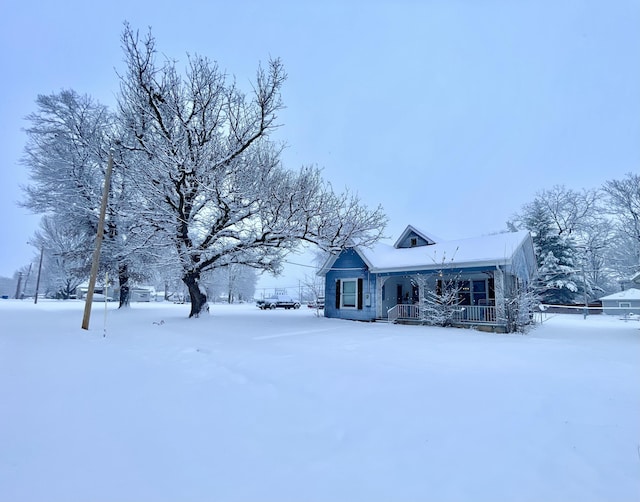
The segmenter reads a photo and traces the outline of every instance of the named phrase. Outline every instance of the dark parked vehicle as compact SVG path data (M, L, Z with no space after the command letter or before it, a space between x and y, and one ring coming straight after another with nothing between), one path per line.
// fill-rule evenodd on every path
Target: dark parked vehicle
M278 297L268 298L257 301L256 305L262 310L271 309L281 308L288 309L296 309L300 308L300 302L296 301L290 297L280 296Z

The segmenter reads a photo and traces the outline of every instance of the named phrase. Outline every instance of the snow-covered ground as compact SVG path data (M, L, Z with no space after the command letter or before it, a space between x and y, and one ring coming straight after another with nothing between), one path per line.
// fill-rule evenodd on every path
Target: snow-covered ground
M315 317L311 309L262 311L253 306L213 306L210 317L188 320L188 305L138 304L123 312L110 303L105 326L105 303L94 305L90 331L81 330L83 302L0 300L0 501L271 501L276 502L333 501L640 501L640 322L601 316L553 316L526 336L489 334L467 330L352 322Z

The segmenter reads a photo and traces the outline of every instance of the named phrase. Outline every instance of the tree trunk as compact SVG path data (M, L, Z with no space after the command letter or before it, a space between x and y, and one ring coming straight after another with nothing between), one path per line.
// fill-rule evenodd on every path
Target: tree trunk
M208 312L208 307L206 294L201 290L199 282L200 274L198 271L192 271L185 274L182 280L187 287L189 292L191 303L191 309L189 317L199 317L201 313Z
M129 281L128 264L120 264L118 270L118 274L120 293L119 308L125 307L129 307L130 303L130 292Z

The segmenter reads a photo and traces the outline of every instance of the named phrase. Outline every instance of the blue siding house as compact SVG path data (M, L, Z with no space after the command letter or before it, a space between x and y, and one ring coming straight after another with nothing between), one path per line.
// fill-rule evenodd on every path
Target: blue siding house
M532 239L527 231L514 232L446 242L409 224L394 245L379 243L370 248L360 247L347 248L331 256L317 274L325 277L325 317L365 321L388 320L403 322L423 320L426 296L437 300L451 284L455 285L456 305L455 324L463 325L486 326L497 331L508 330L505 312L507 300L532 281L537 271Z

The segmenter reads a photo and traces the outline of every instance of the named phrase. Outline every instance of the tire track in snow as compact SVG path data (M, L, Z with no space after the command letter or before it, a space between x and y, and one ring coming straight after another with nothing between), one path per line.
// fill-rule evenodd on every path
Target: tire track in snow
M303 335L308 334L314 334L324 332L334 331L334 328L323 328L325 329L307 330L299 331L284 333L275 334L253 337L253 340L263 340L288 337Z

